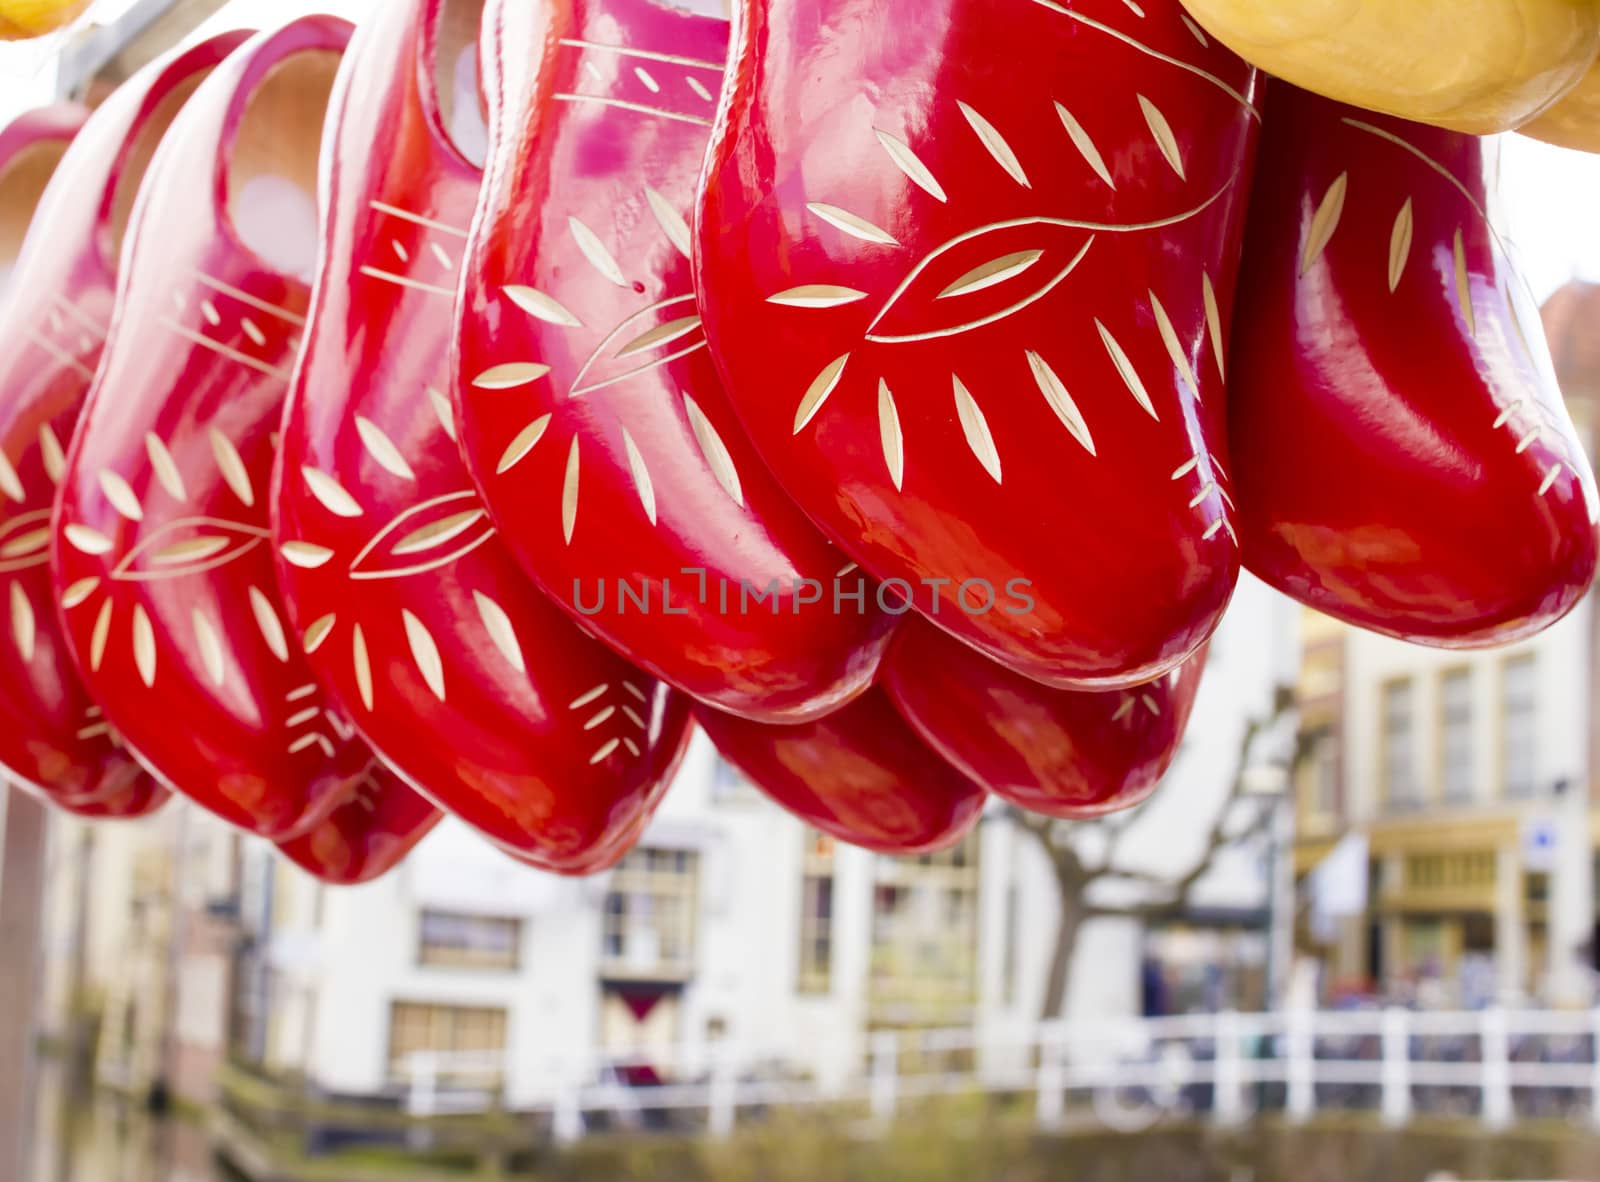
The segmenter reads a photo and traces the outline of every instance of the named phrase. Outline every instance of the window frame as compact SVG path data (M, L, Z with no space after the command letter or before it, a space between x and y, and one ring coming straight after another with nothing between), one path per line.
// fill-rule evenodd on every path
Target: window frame
M1436 797L1440 802L1450 805L1470 804L1479 798L1479 782L1475 746L1475 711L1474 693L1476 680L1471 665L1454 665L1439 671L1437 682L1437 697L1435 713L1436 731ZM1453 792L1450 780L1451 763L1449 686L1453 683L1465 685L1465 732L1467 785L1464 793Z
M508 1007L492 1005L458 1005L405 997L394 997L389 1001L386 1049L386 1073L394 1081L405 1081L404 1060L417 1053L480 1055L487 1059L497 1055L504 1061L511 1051L511 1015ZM498 1046L480 1048L461 1045L462 1023L469 1018L488 1019L491 1030L498 1026ZM450 1045L429 1045L412 1047L401 1054L397 1042L406 1015L427 1020L428 1044L445 1043ZM503 1061L501 1066L487 1071L478 1070L446 1071L439 1073L440 1082L450 1083L458 1080L491 1081L503 1075ZM445 1038L434 1037L442 1030L448 1034Z
M982 884L980 839L976 831L951 850L914 858L892 858L881 855L875 859L869 933L868 1007L890 1024L917 1024L931 1018L935 1023L958 1024L972 1019L982 988L982 967L978 959ZM921 921L925 917L918 904L935 895L939 917L935 937ZM959 897L955 916L951 916L952 902ZM931 953L936 963L926 963Z
M1395 813L1417 811L1425 805L1422 781L1418 770L1416 679L1408 674L1386 679L1380 684L1378 699L1378 777L1381 800L1385 811ZM1404 800L1397 797L1392 779L1394 737L1389 726L1391 714L1389 707L1391 692L1404 690L1407 701L1407 738L1409 745L1408 793Z
M602 905L601 928L601 975L609 979L686 979L694 972L698 942L701 854L696 850L644 845L630 852L615 868ZM630 945L634 932L654 931L658 947L654 963L647 965L630 957ZM648 919L641 922L631 918L635 901L648 900ZM666 935L672 931L678 946L669 956ZM679 913L670 925L662 921L673 909Z
M1539 797L1537 724L1539 703L1538 682L1539 663L1537 652L1522 652L1503 656L1498 664L1499 675L1497 708L1498 740L1497 778L1500 799L1508 801L1525 801ZM1511 720L1510 699L1512 670L1527 669L1528 683L1527 721L1528 731L1527 742L1529 758L1526 787L1514 786L1512 780Z
M523 920L514 916L492 915L425 907L418 911L416 933L416 963L419 968L448 971L517 973L521 970L525 930ZM431 955L427 929L430 918L447 921L455 921L469 927L476 925L503 925L510 930L509 954L506 960L499 961L487 956L474 958L466 946L458 957Z
M836 842L831 836L807 829L802 859L799 936L797 955L796 991L803 996L824 996L833 993L834 977L834 933L838 904ZM826 915L818 914L813 907L814 892L817 898L826 897Z

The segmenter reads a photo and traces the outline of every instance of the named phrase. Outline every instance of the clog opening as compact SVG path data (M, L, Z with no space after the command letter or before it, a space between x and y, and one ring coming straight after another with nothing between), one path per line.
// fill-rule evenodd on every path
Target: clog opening
M116 183L110 225L110 248L107 258L108 265L115 271L139 189L153 157L168 129L189 98L211 72L209 68L187 77L166 93L139 127L128 147Z
M309 282L313 275L318 243L317 192L318 164L323 126L341 55L329 50L303 50L275 65L250 97L241 120L227 170L227 213L239 243L275 269Z
M478 43L486 0L442 0L433 66L435 87L442 128L462 158L481 168L487 159L487 117L480 85Z
M62 140L41 140L18 152L0 173L0 294L4 291L20 251L33 215L45 188L67 147L67 142Z

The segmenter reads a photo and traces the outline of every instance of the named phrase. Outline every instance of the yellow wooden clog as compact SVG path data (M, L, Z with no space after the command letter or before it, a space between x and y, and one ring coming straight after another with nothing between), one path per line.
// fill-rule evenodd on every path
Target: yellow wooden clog
M1408 119L1481 135L1511 130L1538 116L1581 80L1600 52L1600 0L1183 0L1189 12L1206 31L1255 64L1300 87L1334 99Z
M1588 72L1578 85L1541 116L1518 130L1532 137L1563 147L1600 154L1600 65Z
M7 40L25 39L50 32L74 20L88 7L90 0L0 0L0 39Z

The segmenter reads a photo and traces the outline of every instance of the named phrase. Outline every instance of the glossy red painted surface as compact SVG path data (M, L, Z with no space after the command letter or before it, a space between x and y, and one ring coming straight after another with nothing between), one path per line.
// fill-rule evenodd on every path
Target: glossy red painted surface
M482 176L451 140L442 94L476 93L469 79L440 78L436 70L442 0L405 0L371 16L352 42L332 105L318 279L286 417L273 498L280 576L291 620L318 675L373 747L415 787L530 864L576 873L621 855L611 848L658 804L684 749L690 725L688 702L584 634L526 578L490 525L455 443L448 399L453 287Z
M279 844L278 849L294 863L325 884L350 887L373 881L390 872L442 819L442 814L421 796L396 782L388 773L378 771L375 764L372 775L361 783L354 794L306 834Z
M1094 693L1051 689L1007 670L948 637L923 621L903 624L886 659L882 681L884 691L921 738L947 761L1000 797L1028 811L1069 819L1089 819L1130 808L1148 799L1171 764L1186 729L1204 669L1206 649L1154 683L1125 691Z
M865 590L864 601L834 601L835 576L850 562L816 531L771 478L740 431L707 352L691 287L688 221L727 46L728 24L647 0L559 0L490 4L486 44L492 151L464 279L457 393L463 447L495 524L522 565L580 624L646 669L704 702L763 721L800 721L836 709L869 685L893 624L872 602L872 588L852 572L843 590Z
M819 721L793 726L772 726L754 723L702 707L696 711L697 718L722 755L774 801L809 824L846 842L885 853L909 856L952 847L977 823L987 798L983 789L943 760L911 730L882 691L875 688L845 708Z
M87 109L77 104L63 104L27 112L0 130L0 317L7 302L15 298L16 288L12 281L31 221L39 211L50 180L88 115ZM11 495L5 494L5 525L0 525L0 556L0 570L8 584L5 608L9 645L0 645L0 666L21 664L0 676L9 686L18 679L33 680L38 676L28 670L40 657L33 597L26 574L47 564L47 548L38 546L26 514L13 515ZM75 804L95 814L111 806L89 803L84 794L63 791L60 778L46 788L36 773L26 787L68 808ZM14 749L24 744L36 749L44 746L37 737L15 733L7 745ZM128 762L134 773L123 790L124 795L152 782ZM94 770L68 765L67 777L94 778ZM98 781L94 786L102 795L108 789ZM38 772L37 760L31 770Z
M1545 628L1576 604L1595 574L1597 502L1593 475L1562 403L1535 305L1484 213L1493 200L1493 142L1358 111L1274 82L1267 96L1267 123L1252 208L1231 363L1230 417L1245 561L1259 577L1324 612L1360 626L1421 643L1462 648L1510 641Z
M320 114L316 85L330 80L351 27L333 18L306 18L252 39L212 73L189 101L150 165L135 209L113 323L101 365L65 464L54 521L53 576L73 657L112 725L158 776L228 821L271 839L294 837L321 822L369 777L373 756L324 697L284 622L271 553L267 495L277 426L309 295L304 280L246 246L240 228L269 199L271 240L251 239L287 259L300 253L288 169L314 169ZM286 119L249 120L246 109L269 93L306 117L308 142L297 143ZM303 254L314 255L315 197L310 201ZM266 164L265 172L243 171L245 161Z
M0 645L0 763L13 778L66 805L138 800L154 806L163 798L152 789L73 667L59 621L50 579L48 545L50 518L62 461L97 366L112 313L118 263L115 227L131 202L152 148L190 87L249 34L229 33L153 62L120 86L87 121L59 165L31 223L27 243L8 281L18 296L0 308L0 540L0 577L6 581L6 642ZM82 119L80 113L60 111L39 118L65 135Z
M1231 594L1239 568L1226 468L1220 356L1256 132L1255 72L1225 50L1196 39L1175 0L1014 0L746 0L696 221L696 282L711 348L749 435L784 487L870 572L915 593L918 610L994 659L1043 683L1114 689L1150 680L1178 664L1209 636Z
M104 821L138 820L154 814L170 802L173 794L157 778L140 768L140 774L130 778L120 787L91 800L50 796L46 798L61 810L85 820Z

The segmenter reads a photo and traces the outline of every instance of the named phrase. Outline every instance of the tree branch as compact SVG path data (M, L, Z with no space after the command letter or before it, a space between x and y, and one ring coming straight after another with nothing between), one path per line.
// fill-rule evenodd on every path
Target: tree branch
M1062 823L1053 818L1012 807L1007 813L1023 832L1031 835L1049 861L1062 892L1081 891L1095 872L1085 866L1076 848L1068 841L1057 841L1056 835Z
M1238 805L1246 797L1245 788L1250 766L1250 754L1258 738L1278 723L1294 706L1293 691L1287 687L1279 687L1274 696L1273 709L1267 717L1249 719L1241 736L1232 784L1227 797L1216 814L1200 854L1186 872L1176 880L1157 880L1152 876L1139 876L1167 894L1167 898L1120 905L1095 906L1090 913L1100 917L1112 916L1150 918L1170 915L1183 910L1194 888L1214 864L1217 855L1226 849L1241 846L1269 833L1277 800L1262 802L1249 824L1230 833L1230 823ZM1287 778L1286 791L1293 791L1293 775L1310 753L1313 743L1312 736L1298 734L1286 768Z
M1200 853L1188 870L1176 880L1114 865L1124 839L1137 820L1138 810L1076 826L1010 806L1003 813L1035 842L1048 861L1057 881L1060 907L1050 981L1046 982L1043 1014L1048 1018L1062 1013L1073 951L1082 922L1097 918L1136 918L1145 920L1182 912L1192 891L1222 850L1249 841L1266 831L1274 812L1271 803L1257 808L1249 823L1240 829L1234 822L1238 804L1245 798L1251 754L1258 739L1295 707L1292 688L1281 686L1275 692L1271 711L1266 716L1247 720L1240 741L1232 783L1211 824ZM1157 893L1157 897L1124 904L1090 904L1086 897L1092 883L1109 879ZM1088 830L1104 835L1100 856L1090 865L1086 860L1079 837ZM1289 769L1291 777L1311 746L1303 734L1297 740Z
M1141 812L1137 809L1131 809L1104 819L1100 823L1106 834L1104 854L1099 867L1101 873L1113 872L1118 852L1125 836Z

